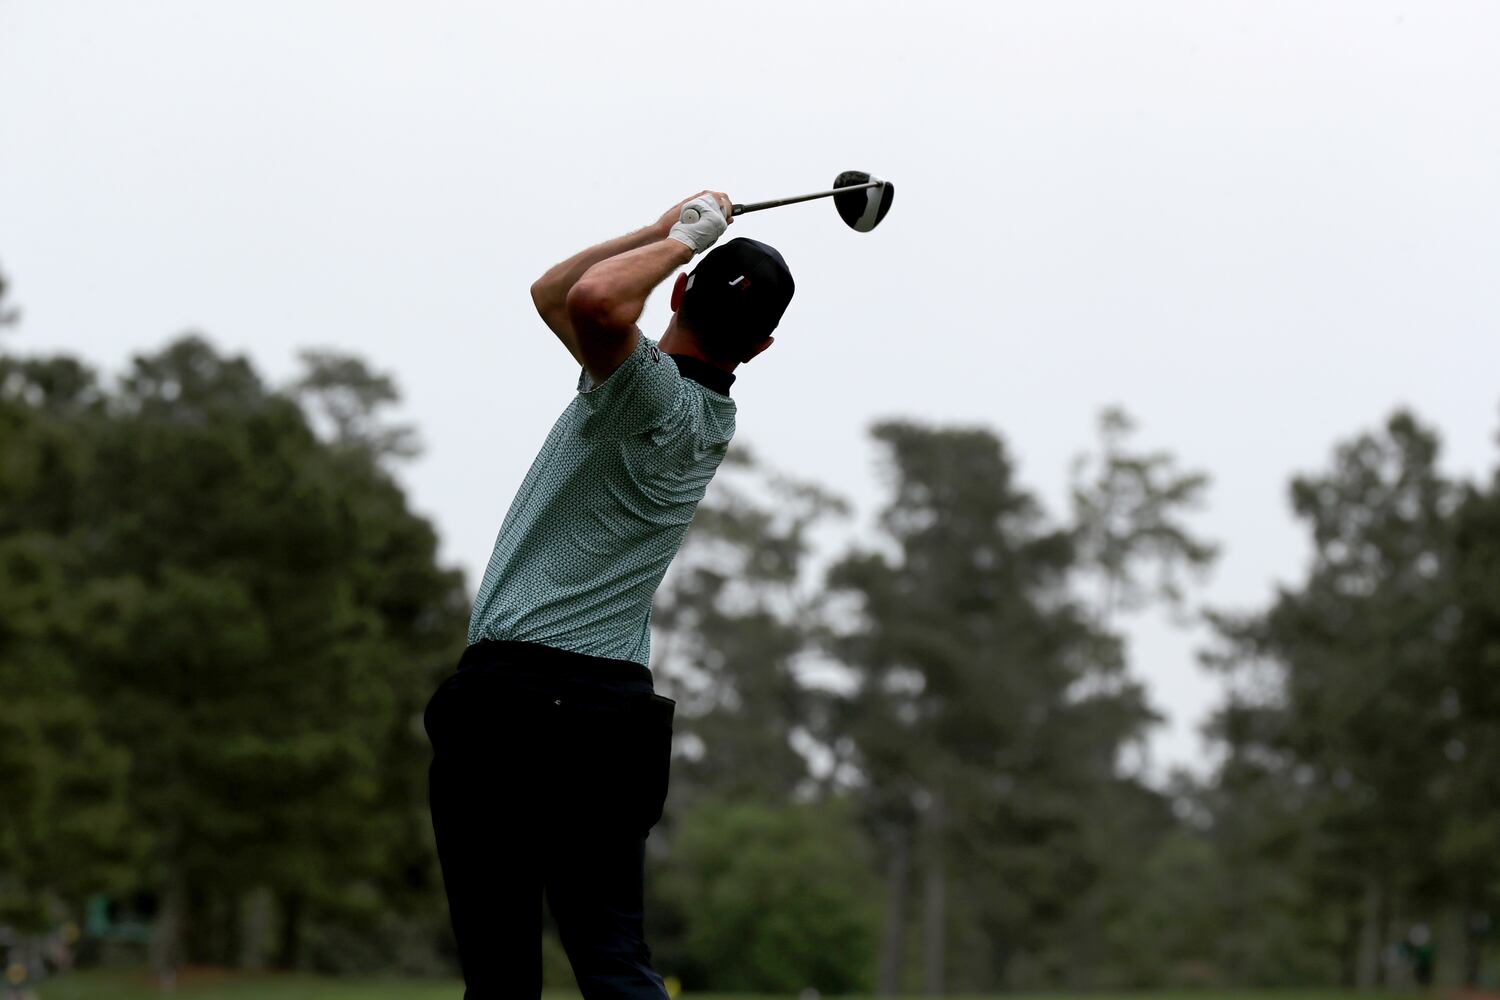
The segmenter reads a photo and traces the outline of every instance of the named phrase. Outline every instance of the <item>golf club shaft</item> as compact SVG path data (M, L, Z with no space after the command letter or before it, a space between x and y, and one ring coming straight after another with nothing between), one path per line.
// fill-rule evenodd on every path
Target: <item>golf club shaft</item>
M751 212L783 206L826 197L830 197L843 192L856 191L882 186L885 182L877 180L866 183L842 187L816 193L775 200L746 204L736 204L732 206L732 215L737 216Z

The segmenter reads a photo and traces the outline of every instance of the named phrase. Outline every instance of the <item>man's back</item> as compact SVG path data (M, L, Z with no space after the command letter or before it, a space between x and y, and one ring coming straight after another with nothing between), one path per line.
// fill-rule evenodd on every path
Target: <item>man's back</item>
M643 335L630 357L600 385L581 371L577 395L557 421L523 481L502 526L476 599L467 641L491 639L535 642L566 650L647 664L649 658L651 601L734 434L736 406L727 393L734 376L688 358L668 355Z

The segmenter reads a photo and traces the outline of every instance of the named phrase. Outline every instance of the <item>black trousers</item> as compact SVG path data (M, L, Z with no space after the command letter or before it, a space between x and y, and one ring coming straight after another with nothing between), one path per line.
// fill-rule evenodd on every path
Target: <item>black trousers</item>
M649 669L633 662L587 656L529 643L484 641L470 646L427 704L424 722L435 753L429 772L430 805L440 861L469 1000L537 998L541 989L542 901L544 894L585 999L666 997L643 937L643 872L645 837L661 816L668 784L674 702L654 694Z

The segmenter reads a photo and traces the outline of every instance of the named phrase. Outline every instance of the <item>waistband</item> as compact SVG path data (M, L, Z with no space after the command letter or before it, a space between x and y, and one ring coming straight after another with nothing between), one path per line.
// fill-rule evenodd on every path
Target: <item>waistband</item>
M481 640L468 646L463 653L457 667L459 671L485 666L523 671L557 673L579 680L604 682L619 681L636 681L651 685L652 675L646 666L634 661L596 656L557 648L538 643L510 640Z

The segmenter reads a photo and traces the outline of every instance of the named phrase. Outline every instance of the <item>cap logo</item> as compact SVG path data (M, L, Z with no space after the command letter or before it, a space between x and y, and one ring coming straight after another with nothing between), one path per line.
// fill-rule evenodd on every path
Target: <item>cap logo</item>
M729 282L730 287L738 286L743 282L742 290L750 288L751 283L746 278L744 274Z

